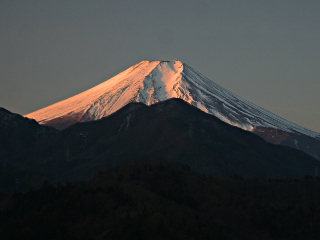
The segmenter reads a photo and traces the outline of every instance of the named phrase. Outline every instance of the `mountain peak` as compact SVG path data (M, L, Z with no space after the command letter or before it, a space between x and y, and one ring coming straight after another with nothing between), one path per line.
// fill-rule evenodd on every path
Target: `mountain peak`
M131 102L139 102L149 105L172 98L179 98L207 113L214 115L220 119L232 125L251 131L259 127L271 128L289 132L300 133L320 139L320 134L299 126L271 113L232 93L205 77L194 69L178 60L145 60L136 64L108 80L88 90L77 95L34 112L25 116L36 119L39 123L54 126L59 121L59 128L65 128L77 122L82 122L100 119L111 114L127 104Z
M179 86L182 80L183 63L177 60L169 61L155 61L145 60L138 63L108 80L86 91L75 96L34 112L25 116L35 119L42 124L46 124L49 122L58 118L61 120L67 118L74 120L68 122L63 128L68 126L73 123L99 119L111 114L130 102L141 102L148 105L174 97L179 97L183 94L177 94L176 88Z
M173 62L178 62L183 63L179 60L175 59L176 60L144 60L140 62L157 62L159 63L164 62L168 62L166 63L170 62L175 63Z

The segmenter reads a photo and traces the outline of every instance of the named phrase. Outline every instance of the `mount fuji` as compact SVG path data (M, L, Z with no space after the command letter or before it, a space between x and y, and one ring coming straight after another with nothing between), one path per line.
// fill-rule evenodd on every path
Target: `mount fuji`
M209 114L212 114L225 122L261 136L266 140L273 143L287 145L304 151L320 160L320 134L300 126L284 119L236 95L225 89L207 78L189 66L177 60L172 61L142 61L104 82L90 89L72 97L26 115L24 116L34 119L43 125L47 125L60 129L66 128L78 122L84 122L101 119L115 112L129 103L134 102L138 102L149 105L172 98L179 98Z

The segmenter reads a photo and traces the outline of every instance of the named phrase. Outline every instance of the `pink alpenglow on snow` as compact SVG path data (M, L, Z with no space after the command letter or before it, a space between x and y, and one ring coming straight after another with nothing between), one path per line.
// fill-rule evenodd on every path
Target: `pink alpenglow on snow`
M263 127L277 129L288 132L301 133L320 140L320 134L304 128L288 121L234 94L213 82L189 66L177 60L173 61L142 61L138 63L108 80L90 89L79 94L29 114L25 117L36 119L40 124L51 125L61 129L69 126L77 122L85 122L100 119L109 115L131 102L139 102L149 105L171 98L180 98L207 113L214 115L220 119L232 125L251 131L258 127Z

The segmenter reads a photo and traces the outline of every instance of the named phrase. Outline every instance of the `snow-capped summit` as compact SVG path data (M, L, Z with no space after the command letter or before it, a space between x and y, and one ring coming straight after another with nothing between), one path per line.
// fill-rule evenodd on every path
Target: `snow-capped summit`
M131 102L139 102L149 105L171 98L179 98L193 105L207 113L211 114L230 124L252 132L262 137L266 140L273 143L285 145L302 150L320 160L320 134L290 122L230 92L202 75L189 66L177 60L172 61L142 61L104 82L90 89L79 94L29 114L25 117L36 119L40 124L52 126L58 129L63 129L78 122L83 122L100 119L113 113Z
M130 102L141 102L148 105L171 98L180 98L206 112L213 115L230 124L250 131L258 127L263 127L277 129L288 132L302 133L315 138L320 139L320 134L304 128L288 121L235 95L202 75L189 66L177 60L172 61L142 61L122 72L110 79L82 93L39 110L29 114L25 117L36 119L39 123L53 126L57 123L59 128L64 128L71 125L76 122L81 122L99 119L109 115L116 111Z

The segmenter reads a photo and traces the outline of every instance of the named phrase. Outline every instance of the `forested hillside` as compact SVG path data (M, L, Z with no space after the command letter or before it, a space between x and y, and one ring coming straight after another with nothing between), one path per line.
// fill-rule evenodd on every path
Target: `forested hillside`
M12 198L1 205L0 224L0 239L7 239L146 239L317 239L320 234L320 182L318 178L292 179L244 179L238 176L227 178L216 178L196 173L190 170L188 166L175 163L166 162L154 164L131 164L127 163L103 173L98 174L92 181L53 186L46 181L40 190L15 194Z

